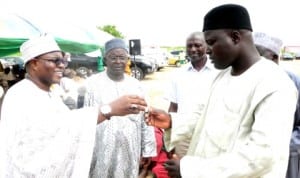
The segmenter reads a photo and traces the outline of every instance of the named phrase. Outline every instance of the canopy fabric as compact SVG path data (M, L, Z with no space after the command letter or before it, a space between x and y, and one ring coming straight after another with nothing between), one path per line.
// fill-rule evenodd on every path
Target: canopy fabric
M97 50L99 50L100 46L101 45L95 44L82 43L78 42L69 40L65 40L61 38L56 38L55 37L56 41L62 50L68 52L76 54L80 54L87 53Z
M91 52L97 50L99 50L100 46L95 44L86 44L78 42L67 40L66 40L59 38L55 38L62 51L64 51L76 54L81 54ZM19 50L19 48L23 42L24 42L29 39L21 38L0 38L0 57L11 56L18 56L20 55Z
M15 56L19 56L19 48L21 44L27 40L28 39L20 38L0 38L0 57L10 56L14 55Z
M32 22L24 18L14 14L6 14L4 15L0 14L0 57L13 56L20 56L19 49L20 45L31 37L41 35L39 34L45 33L46 29L40 30L42 29ZM55 38L62 51L78 54L88 53L97 50L101 49L100 39L95 39L95 36L93 36L86 30L82 28L75 26L62 26L58 26L56 30L63 29L61 33L59 30L59 33L53 30L53 35ZM50 34L52 31L50 28Z

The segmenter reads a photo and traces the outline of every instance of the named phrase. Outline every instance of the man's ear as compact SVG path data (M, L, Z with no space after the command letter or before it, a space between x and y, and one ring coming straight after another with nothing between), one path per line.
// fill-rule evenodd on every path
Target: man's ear
M241 34L238 30L235 30L231 31L230 35L232 40L234 43L235 44L239 43L241 39Z
M36 71L39 70L38 61L39 60L34 59L28 62L29 65L31 65L32 69ZM30 63L31 64L29 64L29 63Z
M273 59L279 59L279 56L277 54L273 54L272 58L273 56Z
M279 64L279 56L275 54L274 55L273 53L272 58L271 60L277 64Z

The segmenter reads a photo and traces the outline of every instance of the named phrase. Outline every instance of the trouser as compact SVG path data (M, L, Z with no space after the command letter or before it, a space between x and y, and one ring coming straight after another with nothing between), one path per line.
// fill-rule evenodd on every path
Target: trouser
M291 145L290 148L290 153L288 166L286 178L300 178L300 145Z

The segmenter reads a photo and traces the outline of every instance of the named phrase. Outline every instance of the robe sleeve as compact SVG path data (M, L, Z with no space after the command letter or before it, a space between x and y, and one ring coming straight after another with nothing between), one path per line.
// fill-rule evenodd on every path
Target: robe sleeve
M193 110L193 112L187 113L176 113L172 112L170 113L172 121L172 128L170 129L166 129L164 135L164 140L167 151L171 151L176 145L179 142L188 139L190 140L192 138L193 132L194 129L197 124L202 124L203 119L202 118L203 113L204 109L205 109L203 104L197 104Z
M142 118L141 134L142 150L142 157L153 157L157 155L156 147L156 143L155 132L154 127L150 126L148 126L145 122L144 118Z

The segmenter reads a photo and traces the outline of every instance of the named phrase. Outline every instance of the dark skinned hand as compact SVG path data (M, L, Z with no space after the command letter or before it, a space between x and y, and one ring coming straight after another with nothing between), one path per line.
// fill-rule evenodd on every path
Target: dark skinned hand
M145 99L137 95L124 95L110 103L111 109L112 107L111 115L116 116L121 116L129 114L137 114L141 111L144 111L147 106Z
M180 160L178 159L172 159L167 161L164 163L164 167L168 172L168 176L169 174L170 178L181 178L180 169Z
M151 107L147 113L145 113L145 120L147 124L152 126L157 127L164 129L171 128L171 119L169 114L163 110L159 109L158 109Z
M110 103L109 104L111 108L110 116L123 116L129 114L137 114L142 111L145 111L145 109L147 106L147 104L144 98L137 95L125 95L118 98ZM102 114L98 115L98 120L97 122L98 124L102 122L108 118L106 118Z

